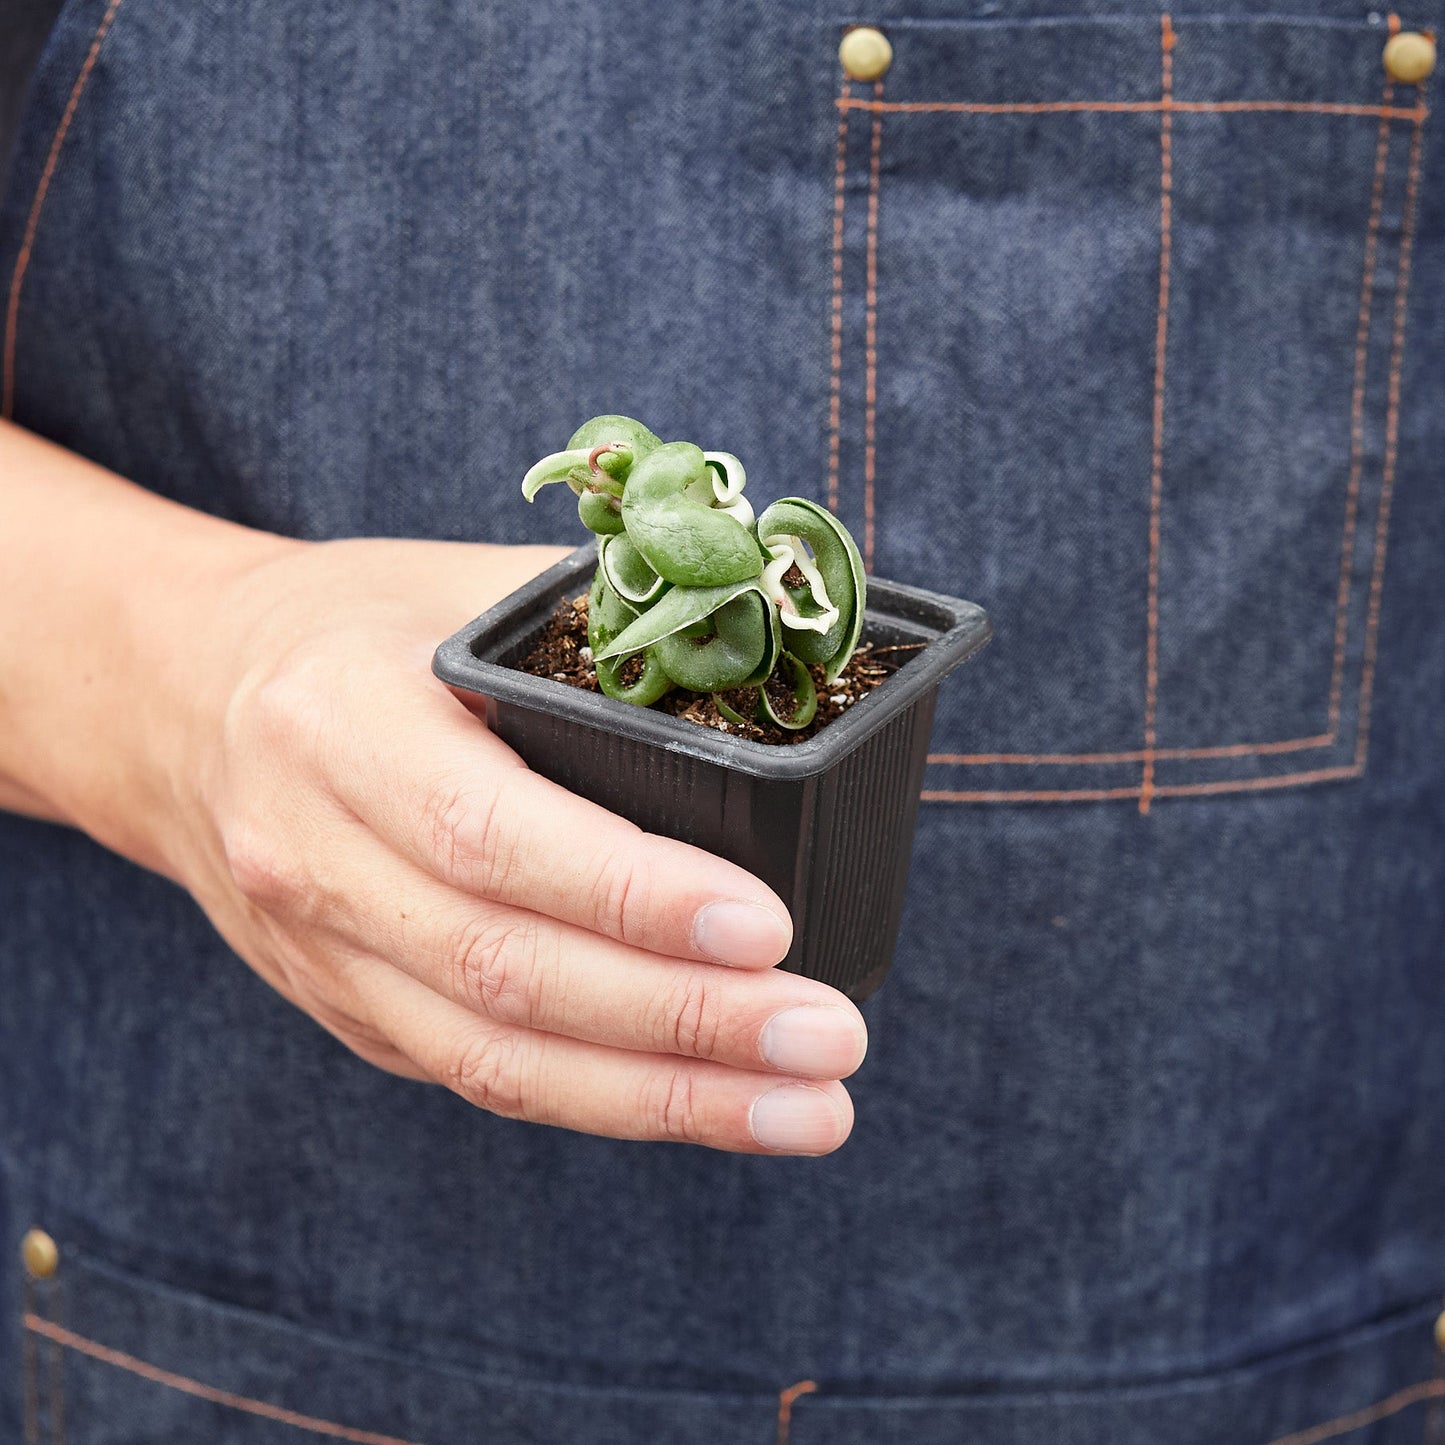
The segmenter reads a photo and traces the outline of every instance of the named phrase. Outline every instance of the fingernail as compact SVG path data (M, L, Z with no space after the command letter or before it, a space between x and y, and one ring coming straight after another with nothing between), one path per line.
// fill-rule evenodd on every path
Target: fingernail
M759 1037L759 1053L769 1065L785 1072L835 1079L851 1074L861 1064L866 1048L866 1031L856 1016L840 1007L828 1005L805 1005L781 1011L768 1020Z
M821 1090L808 1085L784 1085L759 1096L752 1105L749 1122L753 1138L762 1147L780 1152L817 1155L828 1152L842 1140L846 1120L830 1096Z
M786 921L770 908L748 902L726 901L705 905L694 918L693 943L698 952L717 962L738 966L765 966L777 963L785 956L792 935Z

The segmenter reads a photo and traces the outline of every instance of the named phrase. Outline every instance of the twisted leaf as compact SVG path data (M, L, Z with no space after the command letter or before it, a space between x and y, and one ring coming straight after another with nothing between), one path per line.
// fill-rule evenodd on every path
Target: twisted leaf
M637 617L637 611L611 588L603 570L598 567L589 597L588 640L594 654L594 666L600 688L607 696L644 706L650 705L670 690L671 682L659 659L649 651L644 655L642 675L629 686L622 681L621 673L626 659L604 660L597 656L615 636Z
M601 565L613 590L628 602L641 609L651 605L669 586L650 566L625 535L606 538L602 543L599 555Z
M600 649L594 648L595 657L600 660L626 657L653 646L668 637L703 623L715 612L745 592L758 592L757 584L749 581L726 586L704 587L675 586L667 592L649 609L638 616Z
M758 537L764 546L792 544L788 539L799 538L812 548L830 605L838 608L838 619L823 633L795 630L788 637L787 650L806 663L823 665L826 679L831 682L839 676L859 643L866 601L866 581L861 557L847 529L828 511L807 499L785 498L768 507L758 520Z
M764 559L752 534L734 518L687 493L691 485L705 480L706 462L701 449L686 441L664 444L637 461L630 473L622 503L622 518L629 538L658 575L676 586L693 588L724 585L749 580L761 574Z
M758 671L767 647L767 601L757 589L750 588L709 614L703 629L686 628L659 640L654 650L668 676L678 685L701 693L742 685Z
M786 680L793 702L793 711L785 715L776 709L766 686L759 688L759 712L783 729L796 730L806 727L816 716L818 702L815 684L809 668L795 657L785 653L778 674L780 680Z

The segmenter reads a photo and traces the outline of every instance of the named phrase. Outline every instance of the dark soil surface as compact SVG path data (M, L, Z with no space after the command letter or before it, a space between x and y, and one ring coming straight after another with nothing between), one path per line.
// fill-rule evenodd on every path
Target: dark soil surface
M827 685L821 667L810 668L818 693L817 715L804 729L783 729L770 720L739 725L726 720L718 711L710 695L676 688L652 705L653 709L726 733L776 745L787 745L807 740L896 672L922 644L877 647L866 643L859 647L839 678ZM531 653L516 666L521 671L595 692L599 690L587 640L588 599L584 596L560 604ZM727 704L744 717L753 718L758 690L743 688L724 693ZM791 692L775 677L769 680L770 696L779 714L791 708ZM640 676L640 658L623 665L623 680L630 683L629 666Z

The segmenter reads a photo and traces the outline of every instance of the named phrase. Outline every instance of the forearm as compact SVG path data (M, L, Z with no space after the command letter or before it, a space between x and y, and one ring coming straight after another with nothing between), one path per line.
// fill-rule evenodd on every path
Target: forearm
M0 422L0 807L77 826L151 867L163 866L141 825L163 803L164 777L140 762L148 744L163 736L168 713L180 704L196 604L240 572L297 543L241 527L171 503L13 425Z

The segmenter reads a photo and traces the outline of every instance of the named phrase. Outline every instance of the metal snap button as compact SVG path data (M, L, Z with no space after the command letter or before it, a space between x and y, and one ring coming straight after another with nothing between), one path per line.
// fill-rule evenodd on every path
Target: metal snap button
M31 1229L23 1237L21 1247L22 1261L28 1273L36 1279L45 1279L54 1275L59 1265L59 1251L54 1239L41 1229Z
M1434 1325L1434 1336L1437 1346L1440 1350L1445 1351L1445 1311L1436 1318Z
M847 30L839 46L839 59L844 69L851 78L861 81L873 81L879 79L888 69L892 60L892 47L885 35L876 28L861 26Z
M1436 61L1436 44L1431 36L1423 33L1403 31L1392 36L1383 49L1383 61L1386 71L1393 80L1407 84L1418 84L1432 74Z

